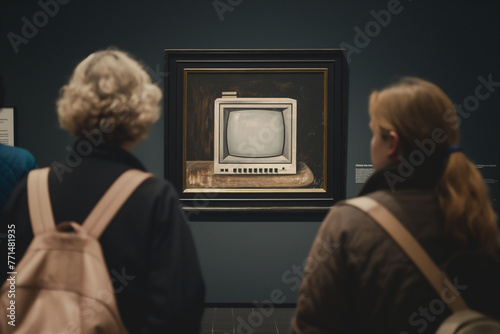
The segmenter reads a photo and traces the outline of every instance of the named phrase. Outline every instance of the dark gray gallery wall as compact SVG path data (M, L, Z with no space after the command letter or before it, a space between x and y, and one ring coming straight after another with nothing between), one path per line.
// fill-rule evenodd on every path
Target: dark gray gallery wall
M499 199L500 133L497 128L500 123L500 2L495 0L463 1L385 0L381 1L315 0L210 0L160 1L35 0L29 1L2 1L0 5L0 66L7 89L6 104L17 108L17 144L33 152L41 166L46 166L56 159L64 158L72 139L58 127L54 104L59 89L68 79L74 66L91 52L112 45L128 51L144 62L156 82L163 87L163 50L167 48L262 48L284 49L291 48L348 48L350 73L347 179L347 197L353 197L362 185L355 182L355 165L370 163L367 97L372 89L381 87L400 75L420 76L435 82L444 89L457 104L464 104L462 120L462 145L465 151L477 164L486 165L482 171L489 180L494 201ZM284 213L279 216L259 216L251 217L235 214L213 221L194 221L191 225L199 253L207 288L207 303L249 303L268 300L278 293L280 303L296 302L301 267L321 221L321 215L297 217ZM163 176L163 155L169 144L163 145L163 118L152 130L150 137L133 150L150 171ZM22 43L13 48L12 38L23 38ZM485 87L483 81L494 81Z

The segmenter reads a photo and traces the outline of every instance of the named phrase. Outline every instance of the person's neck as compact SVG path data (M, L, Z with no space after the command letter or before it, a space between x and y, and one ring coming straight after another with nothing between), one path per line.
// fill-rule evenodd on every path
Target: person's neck
M128 152L131 152L133 148L138 142L127 142L120 145L120 147Z

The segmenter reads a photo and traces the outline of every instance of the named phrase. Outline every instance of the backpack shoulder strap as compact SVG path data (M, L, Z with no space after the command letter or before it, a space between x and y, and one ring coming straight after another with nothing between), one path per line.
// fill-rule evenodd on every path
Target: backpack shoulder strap
M50 170L49 166L48 168L36 169L29 172L27 180L27 192L29 213L34 236L55 229L55 225L48 185L48 177Z
M142 182L146 179L153 176L152 174L135 169L130 169L123 173L110 187L92 210L89 215L85 220L82 225L87 232L89 234L95 238L98 239L104 230L125 202Z
M467 305L447 276L434 262L416 240L392 213L376 201L366 196L356 198L347 200L346 203L359 209L365 212L375 220L395 241L406 253L426 278L436 291L441 298L445 301L452 312L468 309ZM453 291L453 297L446 297L449 290Z

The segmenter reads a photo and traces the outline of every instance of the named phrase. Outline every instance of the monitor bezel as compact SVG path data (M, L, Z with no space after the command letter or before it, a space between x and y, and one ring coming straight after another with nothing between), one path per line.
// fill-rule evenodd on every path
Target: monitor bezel
M265 174L296 174L297 111L297 100L289 98L268 98L222 97L216 99L214 103L214 174L229 175L246 173L254 175ZM272 157L254 157L252 158L238 157L226 154L226 130L227 114L231 109L247 110L256 109L266 110L273 109L281 109L285 125L284 151L289 155L289 158L284 155ZM243 172L244 170L248 171L251 169L252 172Z

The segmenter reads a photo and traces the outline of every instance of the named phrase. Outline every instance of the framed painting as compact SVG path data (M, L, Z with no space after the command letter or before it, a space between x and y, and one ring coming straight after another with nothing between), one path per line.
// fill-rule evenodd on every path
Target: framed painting
M174 184L186 210L212 211L239 210L263 211L272 210L325 210L338 200L345 198L346 148L348 71L344 50L336 49L314 50L165 50L165 70L168 74L165 88L165 177Z

